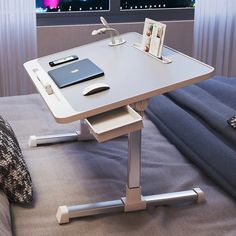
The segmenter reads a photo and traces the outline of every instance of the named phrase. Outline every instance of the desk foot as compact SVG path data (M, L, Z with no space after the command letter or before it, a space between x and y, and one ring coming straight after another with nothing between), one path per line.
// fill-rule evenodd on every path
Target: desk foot
M60 206L57 211L56 217L59 224L69 223L69 219L81 217L96 215L108 213L117 212L123 212L124 210L124 206L122 201L120 200L114 200L112 201L100 202L88 204L81 205L67 206Z
M68 223L69 221L69 212L67 206L60 206L57 211L56 216L56 218L59 224L61 224Z
M205 201L204 192L199 188L194 188L196 189L185 191L169 193L154 195L146 196L142 197L142 201L145 202L145 207L140 209L139 205L135 210L132 206L132 209L128 210L125 205L125 200L116 200L103 202L99 202L90 204L79 205L69 206L60 206L57 212L56 217L59 224L69 223L69 220L73 218L83 217L102 214L124 212L129 212L143 210L150 206L154 206L169 205L182 203L187 202L191 203L192 202L197 202L197 203Z
M191 202L202 203L206 201L204 193L200 188L195 188L192 190L183 191L177 192L167 193L155 195L145 196L144 199L147 203L148 206L155 206L168 205Z
M71 133L59 134L53 135L35 136L33 135L29 137L28 144L29 147L35 147L39 145L57 143L66 142L77 141L75 140L82 141L86 141L95 140L95 139L92 133L91 134L87 126L84 121L80 121L80 124L79 131L78 131Z
M61 134L53 135L35 136L30 136L28 142L29 147L35 147L39 145L48 144L64 142L73 141L77 140L77 133L75 132L73 133Z

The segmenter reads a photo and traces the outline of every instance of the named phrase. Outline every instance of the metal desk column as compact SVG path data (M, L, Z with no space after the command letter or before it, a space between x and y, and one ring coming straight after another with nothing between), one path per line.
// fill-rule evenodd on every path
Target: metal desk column
M124 204L124 210L127 212L132 211L141 210L146 208L146 202L141 194L140 178L141 174L141 130L140 130L129 133L128 140L128 169L127 178L126 193L126 197L122 198L122 200Z

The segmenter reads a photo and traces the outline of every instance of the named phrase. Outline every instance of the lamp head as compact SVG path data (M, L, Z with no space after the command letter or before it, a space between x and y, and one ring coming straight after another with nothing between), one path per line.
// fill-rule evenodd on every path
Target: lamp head
M105 33L107 30L107 28L100 28L102 29L94 30L92 31L92 35L95 36L96 35Z
M92 35L94 36L98 34L98 31L97 33L98 30L93 30L91 34Z

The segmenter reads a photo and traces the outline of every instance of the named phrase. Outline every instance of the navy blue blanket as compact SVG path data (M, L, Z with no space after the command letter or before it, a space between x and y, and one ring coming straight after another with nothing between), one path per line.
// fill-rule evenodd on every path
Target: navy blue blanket
M188 158L202 169L209 177L216 182L236 199L236 129L233 129L227 122L228 119L236 114L236 78L214 77L213 78L195 85L193 85L150 99L148 108L146 112L149 117L163 134Z

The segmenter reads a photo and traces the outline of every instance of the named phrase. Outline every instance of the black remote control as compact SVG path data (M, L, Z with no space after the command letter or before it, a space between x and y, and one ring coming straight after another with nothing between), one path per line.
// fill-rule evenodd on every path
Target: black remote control
M73 55L71 56L69 56L62 58L49 62L49 65L52 67L62 64L76 60L80 59L77 57L79 56Z

